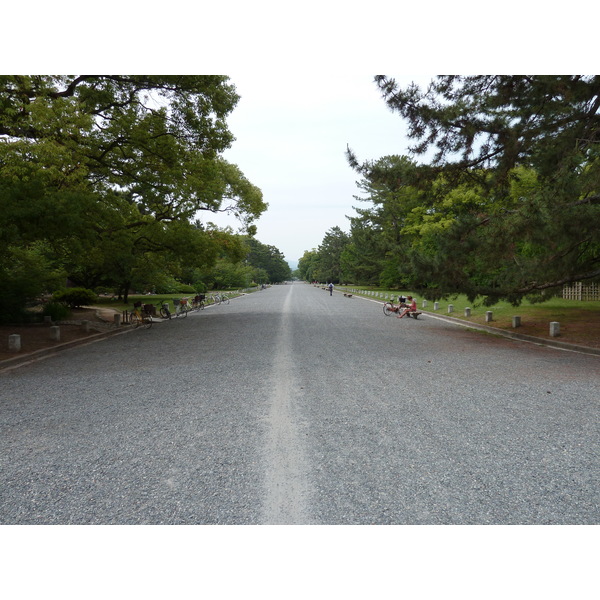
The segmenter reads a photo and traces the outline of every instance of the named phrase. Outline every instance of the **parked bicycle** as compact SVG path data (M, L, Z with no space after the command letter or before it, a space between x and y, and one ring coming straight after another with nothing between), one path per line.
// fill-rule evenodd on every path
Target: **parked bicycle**
M159 313L163 319L171 319L171 315L172 317L170 310L168 301L158 302L157 307L159 307Z
M187 317L187 314L190 308L187 298L182 298L180 299L173 299L173 303L175 308L175 312L174 315L176 318L181 316L183 317Z
M136 328L141 326L145 328L150 328L153 322L152 317L148 312L143 305L141 301L134 303L134 310L129 317L130 323L133 328Z
M215 304L221 304L221 303L225 304L229 304L230 300L228 296L224 293L218 294L220 293L217 293L213 295L213 299Z
M191 306L192 310L198 310L198 309L202 310L205 308L205 304L204 299L205 301L206 297L204 294L198 294L193 298Z

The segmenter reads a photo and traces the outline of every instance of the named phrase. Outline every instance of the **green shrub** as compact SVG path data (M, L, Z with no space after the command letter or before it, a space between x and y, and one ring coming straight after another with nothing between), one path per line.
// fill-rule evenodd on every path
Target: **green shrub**
M53 300L62 303L71 308L75 308L95 303L97 300L97 296L94 291L84 288L67 288L69 289L59 290L53 294Z
M53 321L57 321L65 319L69 316L70 312L69 308L60 302L52 301L44 305L43 312L43 316L50 316Z

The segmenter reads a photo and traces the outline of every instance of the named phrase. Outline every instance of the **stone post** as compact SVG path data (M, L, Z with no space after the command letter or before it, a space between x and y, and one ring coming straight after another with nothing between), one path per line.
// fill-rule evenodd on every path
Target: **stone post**
M82 322L82 326L85 332L88 333L90 332L91 328L91 322L88 320L83 320Z
M438 310L439 308L439 302L434 302L434 310Z
M556 337L560 335L560 323L558 322L550 322L550 336L552 337Z
M426 308L427 306L427 300L423 300L422 303L422 308Z
M454 310L454 306L451 304L449 304L447 308L448 314L452 313Z
M121 324L122 315L117 313L117 314L114 315L114 325L118 328Z
M464 316L466 317L470 317L471 315L471 309L470 307L466 307L464 310Z
M493 321L493 315L492 311L486 311L486 315L485 320L486 322L490 322Z
M17 352L21 350L21 336L18 334L12 334L8 336L8 343L9 351L12 351Z
M60 341L60 327L58 326L51 326L50 329L50 339L54 341Z
M519 316L513 316L512 319L512 327L515 328L520 327L521 325L521 317Z

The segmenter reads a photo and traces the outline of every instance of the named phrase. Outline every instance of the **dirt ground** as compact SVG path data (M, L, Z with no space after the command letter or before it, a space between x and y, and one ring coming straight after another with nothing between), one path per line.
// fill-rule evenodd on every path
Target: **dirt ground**
M549 323L547 315L540 317L532 316L522 320L520 328L512 328L512 318L505 317L489 323L485 323L485 316L469 318L470 321L521 334L585 346L593 348L600 348L600 311L569 311L568 314L559 315L555 318L560 324L560 335L555 338L551 337L549 331Z
M88 332L80 325L60 325L60 341L53 341L50 336L49 324L36 324L34 325L0 325L0 361L26 354L39 350L53 347L63 343L88 337L98 334L98 330L93 329ZM97 316L95 308L84 308L73 311L68 320L84 320L100 322L104 320ZM9 350L8 337L13 334L21 334L21 350L17 352Z
M549 322L541 319L537 321L533 319L523 321L521 327L517 329L512 329L512 321L507 320L494 322L487 325L545 339L554 339L564 342L576 344L594 348L600 348L600 311L570 311L568 317L560 317L560 336L556 338L551 338L549 334ZM59 344L92 336L98 333L95 329L87 333L81 325L61 325L60 341L56 342L50 339L49 325L0 325L0 361L42 349L50 348ZM102 321L96 314L96 309L79 309L73 312L69 320L79 320ZM8 351L8 336L16 333L21 335L21 352ZM484 318L471 318L471 321L484 323ZM104 320L110 320L110 315L106 316Z

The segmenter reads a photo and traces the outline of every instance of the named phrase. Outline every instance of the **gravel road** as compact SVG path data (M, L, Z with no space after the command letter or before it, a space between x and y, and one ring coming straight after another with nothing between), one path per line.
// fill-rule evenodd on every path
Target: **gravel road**
M417 321L383 316L381 304L297 283L273 287L191 315L78 348L0 375L0 524L599 524L600 358L490 336L424 316Z

